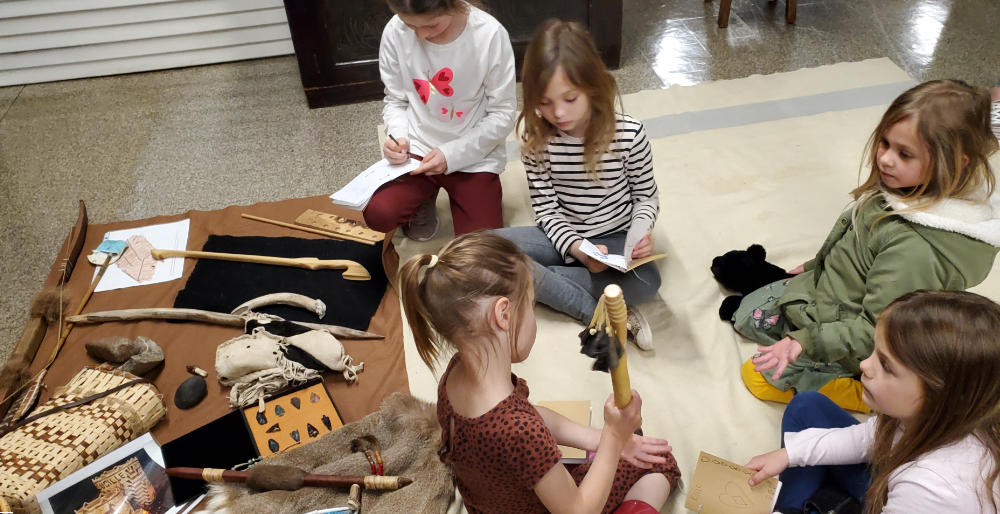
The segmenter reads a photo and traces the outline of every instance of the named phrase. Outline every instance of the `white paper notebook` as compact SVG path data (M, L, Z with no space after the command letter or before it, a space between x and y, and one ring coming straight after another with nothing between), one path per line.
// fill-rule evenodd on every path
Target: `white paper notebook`
M638 266L666 256L663 254L657 254L634 260L630 257L634 248L643 237L650 232L652 225L650 220L643 218L633 223L627 234L622 254L604 254L593 244L588 240L584 240L580 246L580 251L592 258L610 267L622 272L626 272Z
M358 210L363 209L377 189L386 183L412 171L419 165L420 161L411 158L405 163L398 165L392 165L385 159L380 160L362 172L341 189L329 196L334 203Z

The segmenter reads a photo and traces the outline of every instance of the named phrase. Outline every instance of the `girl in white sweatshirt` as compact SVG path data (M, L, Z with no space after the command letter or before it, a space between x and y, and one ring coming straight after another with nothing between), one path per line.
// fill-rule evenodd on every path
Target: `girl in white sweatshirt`
M383 119L388 137L382 149L383 156L392 164L402 164L414 156L422 161L414 171L381 187L373 196L364 210L365 222L376 230L389 231L401 225L407 235L416 240L428 240L436 233L438 224L433 201L442 187L448 192L456 235L478 230L502 227L500 174L506 165L505 140L514 125L517 104L514 56L507 31L496 19L464 0L385 0L395 14L382 33L379 55L380 76L385 88Z
M918 291L902 296L885 308L876 325L874 354L861 363L864 400L878 415L859 424L849 416L839 416L834 404L818 393L796 395L784 416L783 448L754 458L746 466L757 471L750 481L751 486L780 472L783 485L777 506L781 513L797 512L822 484L833 483L864 504L864 513L995 513L1000 511L1000 488L998 482L1000 455L1000 338L1000 305L975 293L947 291ZM805 419L814 418L816 428L801 429Z

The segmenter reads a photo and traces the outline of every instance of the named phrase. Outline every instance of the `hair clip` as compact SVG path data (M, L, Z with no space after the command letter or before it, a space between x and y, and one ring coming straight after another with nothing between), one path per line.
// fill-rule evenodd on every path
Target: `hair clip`
M427 265L428 269L433 268L437 263L439 259L437 255L436 254L432 254L429 262Z

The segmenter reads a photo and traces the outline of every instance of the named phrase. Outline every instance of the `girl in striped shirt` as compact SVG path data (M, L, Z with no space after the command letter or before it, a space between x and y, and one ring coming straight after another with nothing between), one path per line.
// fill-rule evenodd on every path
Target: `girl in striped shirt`
M626 239L638 240L631 253L633 260L651 255L653 243L650 232L658 214L658 192L653 173L651 148L641 122L614 110L622 104L614 77L607 71L587 30L577 23L551 19L540 26L526 52L522 77L524 108L518 119L522 140L522 160L525 166L536 226L503 228L496 232L514 242L534 261L533 276L538 301L585 323L591 318L602 290L608 283L620 284L629 303L647 302L656 296L661 281L654 263L646 263L623 274L584 254L580 246L588 241L604 253L622 254ZM649 327L635 309L630 309L629 326L634 342L644 349L652 348Z

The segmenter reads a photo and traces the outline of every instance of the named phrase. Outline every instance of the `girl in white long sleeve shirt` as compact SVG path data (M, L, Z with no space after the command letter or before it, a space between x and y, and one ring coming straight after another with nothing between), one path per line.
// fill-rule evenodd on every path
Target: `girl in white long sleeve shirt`
M752 459L746 466L758 471L751 479L751 486L780 472L784 483L778 505L780 513L797 512L805 495L802 482L816 480L816 474L797 472L803 467L826 466L827 477L851 493L851 481L868 472L867 468L850 465L870 463L870 482L861 494L865 513L995 513L1000 511L997 464L1000 460L1000 373L1000 306L988 299L969 292L919 291L898 298L882 313L876 326L875 352L861 364L865 401L879 415L859 424L835 428L814 428L784 433L784 448ZM839 409L818 393L798 395L785 413L784 428L788 428L788 417L830 419L829 408Z
M380 44L379 69L385 88L383 119L388 138L383 147L383 156L392 164L404 163L412 156L422 159L415 171L380 188L363 211L368 225L378 230L388 231L410 220L416 213L416 223L434 222L431 232L419 235L414 239L429 239L437 229L432 203L441 187L449 192L456 234L502 226L500 181L498 175L506 166L505 139L514 126L516 107L515 67L512 47L506 30L495 18L462 0L386 0L396 14L385 27ZM417 213L418 207L429 204L429 208Z

